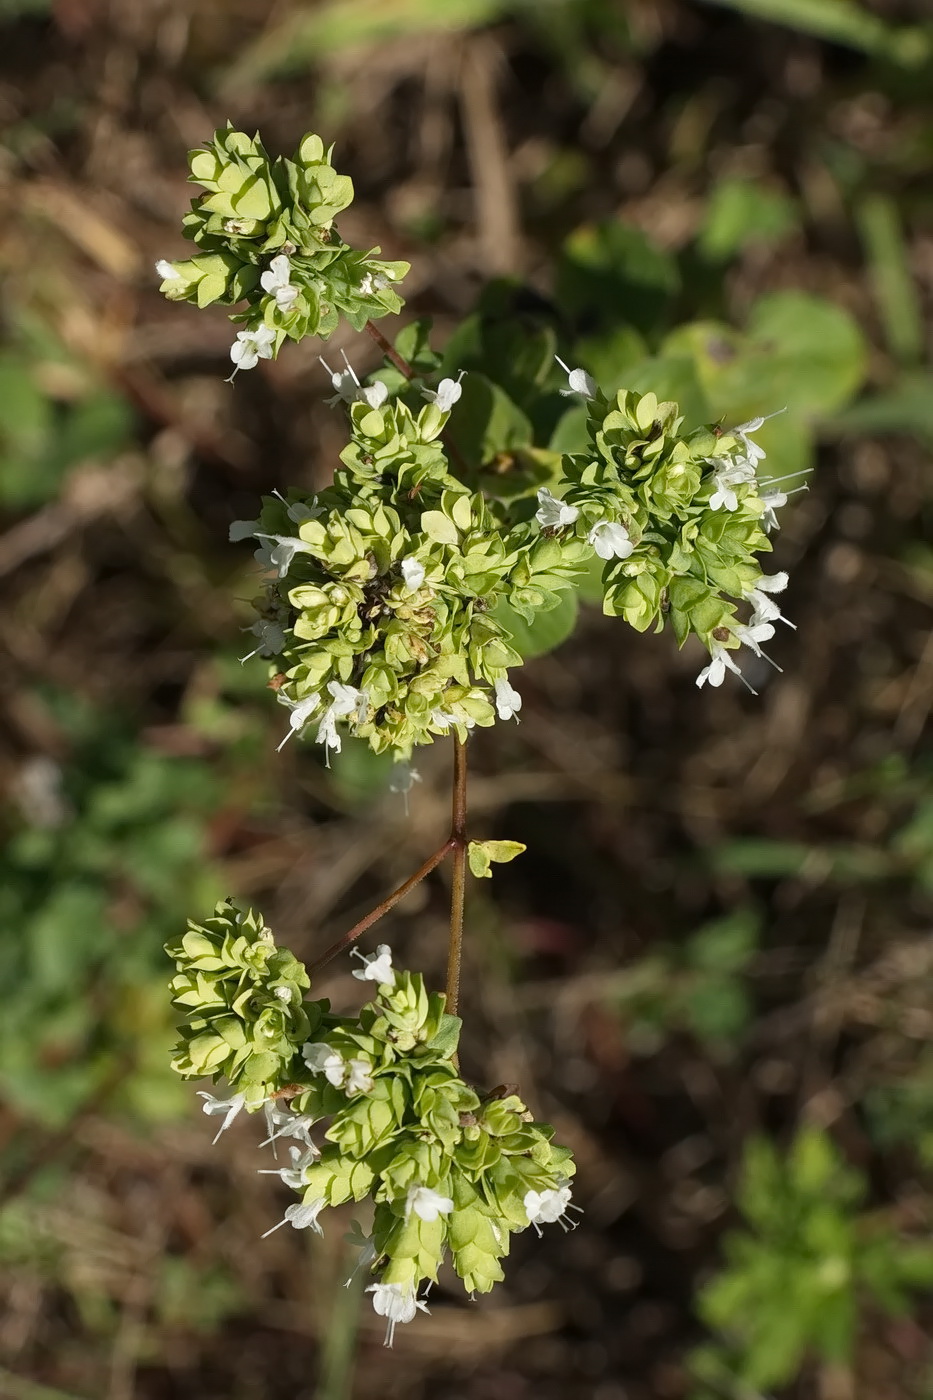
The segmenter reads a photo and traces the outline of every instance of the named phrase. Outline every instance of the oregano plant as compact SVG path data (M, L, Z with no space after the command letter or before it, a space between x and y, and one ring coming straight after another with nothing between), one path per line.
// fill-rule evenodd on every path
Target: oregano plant
M422 1291L448 1256L469 1294L489 1291L499 1279L512 1232L570 1221L572 1157L508 1087L483 1095L460 1076L458 1000L466 881L522 854L520 842L471 840L467 827L467 752L472 730L519 718L523 635L598 571L604 611L640 630L670 627L680 647L693 635L709 652L696 684L719 686L746 649L759 658L782 613L774 599L788 579L761 569L785 490L761 468L765 454L753 438L765 417L731 427L713 423L686 431L677 404L625 389L608 397L585 369L570 367L546 341L517 365L523 408L484 370L457 372L418 324L390 343L374 322L404 305L399 290L409 266L345 244L334 223L354 194L319 137L306 135L292 158L270 158L258 138L227 128L190 156L191 180L203 189L182 224L197 250L189 260L158 263L162 292L172 300L233 307L232 378L279 354L286 340L328 339L343 319L378 342L384 366L364 384L351 366L323 363L348 435L332 484L314 496L288 486L263 501L255 520L233 522L231 540L255 539L264 580L251 630L283 714L282 748L295 736L323 745L327 763L351 734L400 764L396 789L410 784L415 750L441 740L453 745L451 832L415 873L312 964L314 974L345 950L444 860L453 862L447 990L429 992L421 974L398 969L384 943L353 974L375 992L355 1015L334 1015L327 1001L309 999L310 971L276 942L260 913L227 900L167 950L175 960L174 1003L184 1019L173 1066L183 1077L227 1081L226 1098L203 1092L205 1113L221 1115L221 1133L241 1110L265 1113L267 1143L288 1142L290 1165L273 1169L298 1197L279 1224L318 1230L327 1206L372 1199L373 1231L360 1242L374 1308L387 1319L386 1341L424 1305ZM497 451L496 428L522 414L554 423L564 399L585 409L585 423L572 452L537 444L512 454Z

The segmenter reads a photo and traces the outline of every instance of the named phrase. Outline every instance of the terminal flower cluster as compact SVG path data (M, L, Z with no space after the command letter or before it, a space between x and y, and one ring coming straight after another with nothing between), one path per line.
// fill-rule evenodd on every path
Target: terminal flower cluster
M290 953L277 948L260 915L227 901L203 927L194 925L168 953L176 959L175 1004L185 1017L173 1067L186 1078L225 1078L231 1093L225 1099L204 1092L206 1114L221 1116L221 1133L243 1111L265 1111L266 1145L289 1139L288 1164L271 1169L299 1198L267 1233L282 1226L322 1231L321 1217L330 1206L370 1199L374 1207L372 1234L364 1240L360 1264L372 1280L368 1288L376 1313L386 1318L389 1345L396 1327L426 1309L418 1290L435 1280L446 1257L470 1294L488 1292L501 1277L512 1233L554 1222L570 1227L572 1161L569 1149L553 1144L551 1127L535 1122L517 1094L502 1090L483 1096L461 1079L454 1062L461 1022L445 1012L445 996L426 991L422 977L395 967L387 944L363 961L356 975L374 989L373 999L356 1015L334 1016L327 1001L304 1001L309 979Z
M401 310L403 303L396 287L410 268L408 263L378 259L379 248L362 253L346 244L335 230L334 219L353 202L352 181L332 168L332 151L314 134L304 136L292 158L271 159L259 139L230 128L216 132L213 141L189 154L190 179L204 189L183 221L184 234L199 246L196 255L184 261L160 260L156 266L163 294L172 301L190 301L199 306L246 304L230 318L241 326L231 349L234 371L252 369L260 359L274 358L285 339L298 341L310 335L328 339L343 316L358 330L370 319Z

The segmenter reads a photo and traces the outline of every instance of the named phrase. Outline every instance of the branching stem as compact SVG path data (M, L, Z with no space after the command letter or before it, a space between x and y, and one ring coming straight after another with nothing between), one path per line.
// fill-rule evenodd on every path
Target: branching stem
M447 1010L454 1015L458 1006L463 931L468 839L467 832L467 763L466 744L454 736L451 833L446 842L428 858L416 872L357 923L309 966L309 972L314 976L352 944L369 928L386 914L449 855L453 852L453 866L447 976Z
M454 840L452 836L428 858L418 870L355 925L310 965L309 971L312 975L318 972L358 939L365 931L386 914L408 893L439 865L454 847Z

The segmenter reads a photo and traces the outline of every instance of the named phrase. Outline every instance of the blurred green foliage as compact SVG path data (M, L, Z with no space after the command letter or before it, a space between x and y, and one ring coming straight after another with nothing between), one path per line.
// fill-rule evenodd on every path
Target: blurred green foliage
M761 921L758 913L750 908L738 908L734 913L707 923L680 944L661 947L629 966L607 988L609 1002L625 1019L633 1048L644 1053L656 1050L661 1039L678 1032L691 1034L715 1060L728 1058L735 1053L740 1038L753 1016L753 1006L747 987L747 973L758 948Z
M183 926L189 908L208 907L222 892L209 856L207 827L223 791L220 775L204 761L169 756L143 746L119 716L78 706L59 695L58 707L71 728L72 753L61 765L46 758L26 760L18 776L15 806L3 814L8 836L0 862L0 980L17 989L0 1026L0 1088L23 1115L57 1125L66 1122L92 1094L121 1070L118 1098L134 1115L153 1119L181 1110L183 1097L164 1073L164 1056L172 1040L171 1018L164 1008L164 942Z
M133 441L134 416L126 400L117 392L85 379L60 359L49 359L36 347L21 343L0 352L0 506L23 511L52 499L60 492L64 478L72 468L87 462L109 460Z
M810 1351L828 1362L849 1365L853 1362L861 1308L870 1303L895 1316L908 1312L913 1296L933 1288L933 1247L928 1240L906 1240L890 1217L863 1209L868 1187L863 1174L846 1163L830 1138L817 1128L804 1128L784 1155L765 1138L753 1138L747 1144L737 1205L747 1225L728 1234L724 1243L725 1266L699 1291L698 1308L703 1321L722 1338L696 1351L691 1363L698 1383L693 1400L715 1400L724 1395L738 1398L790 1382Z

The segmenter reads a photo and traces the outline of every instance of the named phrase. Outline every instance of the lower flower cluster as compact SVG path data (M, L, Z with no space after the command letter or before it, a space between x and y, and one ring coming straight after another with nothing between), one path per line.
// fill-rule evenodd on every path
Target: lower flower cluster
M375 986L375 995L357 1015L335 1016L326 1001L290 1004L297 981L287 953L277 949L260 917L226 902L205 927L195 927L169 952L176 958L175 1003L187 1017L174 1067L187 1078L224 1075L234 1092L225 1100L204 1092L204 1112L222 1115L221 1133L243 1109L265 1111L268 1145L290 1138L288 1165L272 1169L299 1197L276 1226L322 1231L319 1217L329 1206L372 1200L372 1233L359 1241L374 1308L387 1322L386 1343L392 1343L395 1327L426 1308L418 1293L448 1260L470 1294L488 1292L501 1278L512 1233L556 1221L569 1228L573 1163L569 1149L552 1143L553 1129L535 1121L517 1094L504 1087L482 1096L462 1079L454 1062L461 1022L445 1012L443 995L426 991L422 976L395 968L387 945L363 962L354 976ZM266 1080L257 1078L256 1053L265 1053ZM284 1009L268 1035L270 1006ZM272 1051L244 1049L269 1043Z

